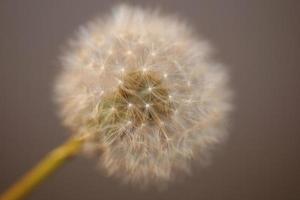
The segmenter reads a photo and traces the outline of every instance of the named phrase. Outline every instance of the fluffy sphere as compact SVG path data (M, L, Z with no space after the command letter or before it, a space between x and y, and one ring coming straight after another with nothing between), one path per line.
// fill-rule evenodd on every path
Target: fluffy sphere
M144 184L169 182L178 171L189 172L190 160L198 160L203 163L211 147L223 140L226 133L226 118L231 107L230 100L230 91L227 85L227 74L222 66L210 59L210 48L206 42L195 37L189 27L172 17L162 15L157 12L126 6L118 6L111 16L97 19L80 28L76 38L70 42L70 46L62 57L63 68L56 82L55 98L59 104L61 116L65 125L72 129L75 134L88 134L89 138L86 144L96 152L101 150L101 155L97 154L101 165L107 173L121 178L125 181Z

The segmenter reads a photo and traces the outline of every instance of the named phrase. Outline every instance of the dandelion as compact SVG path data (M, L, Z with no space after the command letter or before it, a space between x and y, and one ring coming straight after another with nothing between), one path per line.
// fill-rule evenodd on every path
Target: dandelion
M64 68L56 86L56 98L61 108L61 115L65 124L76 132L89 133L91 144L98 144L102 153L99 158L100 164L109 175L117 176L126 181L144 183L169 181L177 171L188 171L190 160L200 158L206 150L223 139L225 133L224 124L230 105L228 100L229 92L226 84L227 76L222 67L209 59L209 46L204 42L195 38L188 27L170 17L133 7L122 6L114 10L113 16L105 21L98 19L81 28L85 34L79 34L63 59ZM94 59L94 63L103 63L106 67L104 71L95 64L94 68L88 68L85 63L89 63L92 55L99 55ZM117 111L113 114L107 114L113 104ZM100 88L104 90L106 95L98 96ZM96 45L97 38L104 38L102 43ZM114 54L106 54L108 48ZM81 56L82 51L90 53ZM177 114L173 114L176 108Z
M210 54L210 47L206 41L196 38L190 28L183 23L171 17L149 10L145 10L137 7L119 6L113 12L112 16L95 20L82 27L76 38L72 40L69 48L62 57L63 68L56 82L55 89L55 97L60 109L60 115L64 124L72 130L75 138L83 138L80 143L84 152L88 153L92 152L99 161L101 168L109 175L118 177L124 181L145 186L152 184L169 183L178 173L189 172L191 160L199 160L202 164L207 157L210 149L223 140L226 135L226 120L231 107L230 97L231 92L227 85L227 74L224 67L211 59Z

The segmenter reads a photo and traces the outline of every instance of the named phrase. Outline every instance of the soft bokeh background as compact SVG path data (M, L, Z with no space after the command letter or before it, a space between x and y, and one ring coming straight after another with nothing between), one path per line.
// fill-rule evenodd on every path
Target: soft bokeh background
M173 185L166 191L158 192L154 190L140 191L125 185L120 185L118 181L107 177L97 171L95 160L81 157L66 165L36 190L29 199L36 200L83 199L87 200L106 199L158 199L257 200L293 200L300 199L300 89L300 29L299 25L300 15L300 5L299 1L263 0L205 0L201 1L163 0L157 1L150 0L130 2L139 5L147 5L161 7L163 11L178 14L191 23L200 34L212 42L217 51L216 58L230 67L232 85L236 93L235 103L237 108L232 117L231 135L227 143L215 151L212 164L205 168L194 167L193 176ZM0 192L6 188L48 152L66 139L68 135L56 115L56 110L51 98L53 80L59 70L58 57L62 46L78 27L92 17L109 12L112 5L118 3L113 1L87 0L51 0L47 1L35 0L20 1L14 0L0 0Z

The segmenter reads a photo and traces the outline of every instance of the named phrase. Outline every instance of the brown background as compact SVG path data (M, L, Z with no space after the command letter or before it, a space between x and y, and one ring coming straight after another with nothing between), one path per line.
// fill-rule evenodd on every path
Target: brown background
M236 92L236 110L232 117L231 135L228 141L215 152L212 164L206 168L194 167L193 176L173 185L167 191L159 192L154 190L140 191L125 185L120 185L118 181L106 177L97 171L95 161L81 157L66 165L40 187L29 199L35 200L70 199L188 199L219 200L293 200L300 199L300 116L300 96L299 92L300 82L299 56L300 50L300 7L298 1L254 0L208 0L202 1L162 0L160 1L135 1L139 5L148 5L161 7L166 11L178 14L193 24L198 32L211 41L217 50L216 58L229 66L232 77L231 82ZM57 58L60 53L60 49L65 40L82 24L95 15L108 12L115 2L95 0L51 0L47 1L35 0L1 0L0 5L0 191L2 191L28 169L50 150L67 138L67 131L59 123L51 98L52 84L59 67Z

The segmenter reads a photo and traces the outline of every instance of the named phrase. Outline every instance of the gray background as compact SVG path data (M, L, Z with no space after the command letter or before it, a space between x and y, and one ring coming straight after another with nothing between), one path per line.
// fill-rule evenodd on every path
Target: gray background
M212 42L217 51L216 58L229 66L231 73L231 82L236 92L236 110L232 116L231 136L228 141L215 152L212 164L206 168L193 168L193 176L171 186L168 190L160 192L153 190L143 191L124 185L120 185L118 180L111 179L98 172L94 160L81 157L66 165L36 190L29 199L83 199L87 200L98 199L156 199L263 200L300 199L300 162L299 158L300 146L300 112L299 75L300 29L299 25L300 7L298 1L254 0L206 0L200 1L162 0L160 1L135 1L136 4L162 7L162 10L180 15L194 26L197 31ZM60 54L61 47L78 26L98 14L107 13L116 2L95 0L51 0L47 1L35 0L1 0L0 5L0 192L7 187L48 152L66 139L68 135L56 115L54 106L51 99L52 84L59 67L57 58Z

